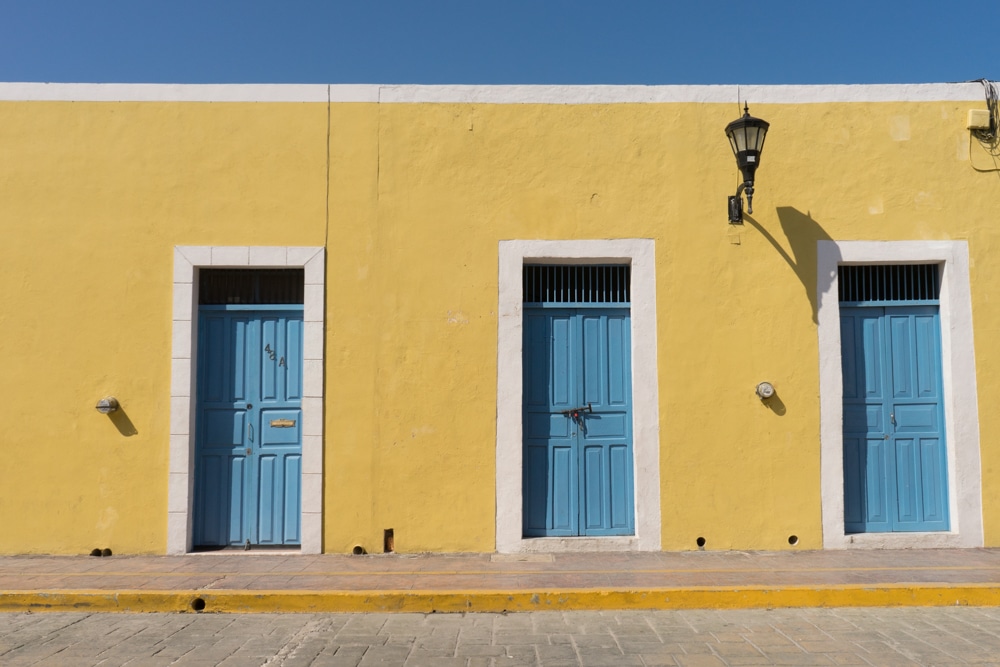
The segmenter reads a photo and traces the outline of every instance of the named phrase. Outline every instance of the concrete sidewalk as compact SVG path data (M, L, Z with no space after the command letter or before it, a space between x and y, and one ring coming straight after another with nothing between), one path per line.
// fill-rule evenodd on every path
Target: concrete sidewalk
M493 554L444 554L348 556L231 551L181 556L0 556L0 611L119 611L292 612L421 612L749 608L864 606L1000 605L1000 549L963 549L959 550L607 553L503 555Z

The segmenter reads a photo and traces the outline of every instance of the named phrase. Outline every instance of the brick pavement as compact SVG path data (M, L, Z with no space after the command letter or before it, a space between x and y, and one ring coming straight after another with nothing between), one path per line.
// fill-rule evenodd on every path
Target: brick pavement
M0 663L6 666L167 666L366 667L370 665L396 665L402 667L642 666L809 665L1000 665L1000 608L939 607L935 608L630 611L616 612L533 612L521 614L174 614L0 613Z

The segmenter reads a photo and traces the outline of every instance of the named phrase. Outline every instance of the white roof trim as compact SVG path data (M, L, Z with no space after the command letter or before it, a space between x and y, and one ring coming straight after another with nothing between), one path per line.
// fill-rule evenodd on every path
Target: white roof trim
M430 85L327 84L178 84L0 83L0 101L161 102L337 102L522 104L703 103L736 103L738 96L755 104L779 104L880 102L985 101L983 86L977 82L939 84L789 85L674 85L662 86L614 85L563 86L559 85Z

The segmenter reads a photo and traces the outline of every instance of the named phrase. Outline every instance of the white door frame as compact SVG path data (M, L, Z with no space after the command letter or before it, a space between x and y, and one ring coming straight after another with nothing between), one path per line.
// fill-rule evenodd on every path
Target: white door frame
M512 240L499 242L496 482L496 550L501 553L580 551L657 551L661 544L658 373L656 335L655 244L652 239L611 239L562 241ZM525 263L574 264L622 263L631 265L631 310L635 535L626 537L551 537L525 538L522 534L522 366L523 338L522 269Z
M304 268L303 331L302 465L301 554L313 554L322 552L323 478L323 407L325 256L323 247L247 246L176 246L174 250L173 323L171 362L170 436L167 534L167 553L173 555L191 552L193 538L194 430L196 384L198 288L197 270L201 268Z
M965 241L818 241L817 259L821 464L823 543L825 548L891 548L982 547L984 542L983 529L979 426L969 267L968 246ZM941 532L845 534L844 513L842 398L843 391L838 284L838 266L844 264L899 264L934 263L942 265L939 307L941 330L943 398L948 469L950 530Z

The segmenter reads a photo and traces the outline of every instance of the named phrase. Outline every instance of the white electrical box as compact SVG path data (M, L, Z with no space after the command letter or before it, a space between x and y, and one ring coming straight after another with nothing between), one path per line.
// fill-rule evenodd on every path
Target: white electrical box
M968 116L967 129L974 130L988 130L990 127L990 113L988 110L978 109L972 109L968 111Z

